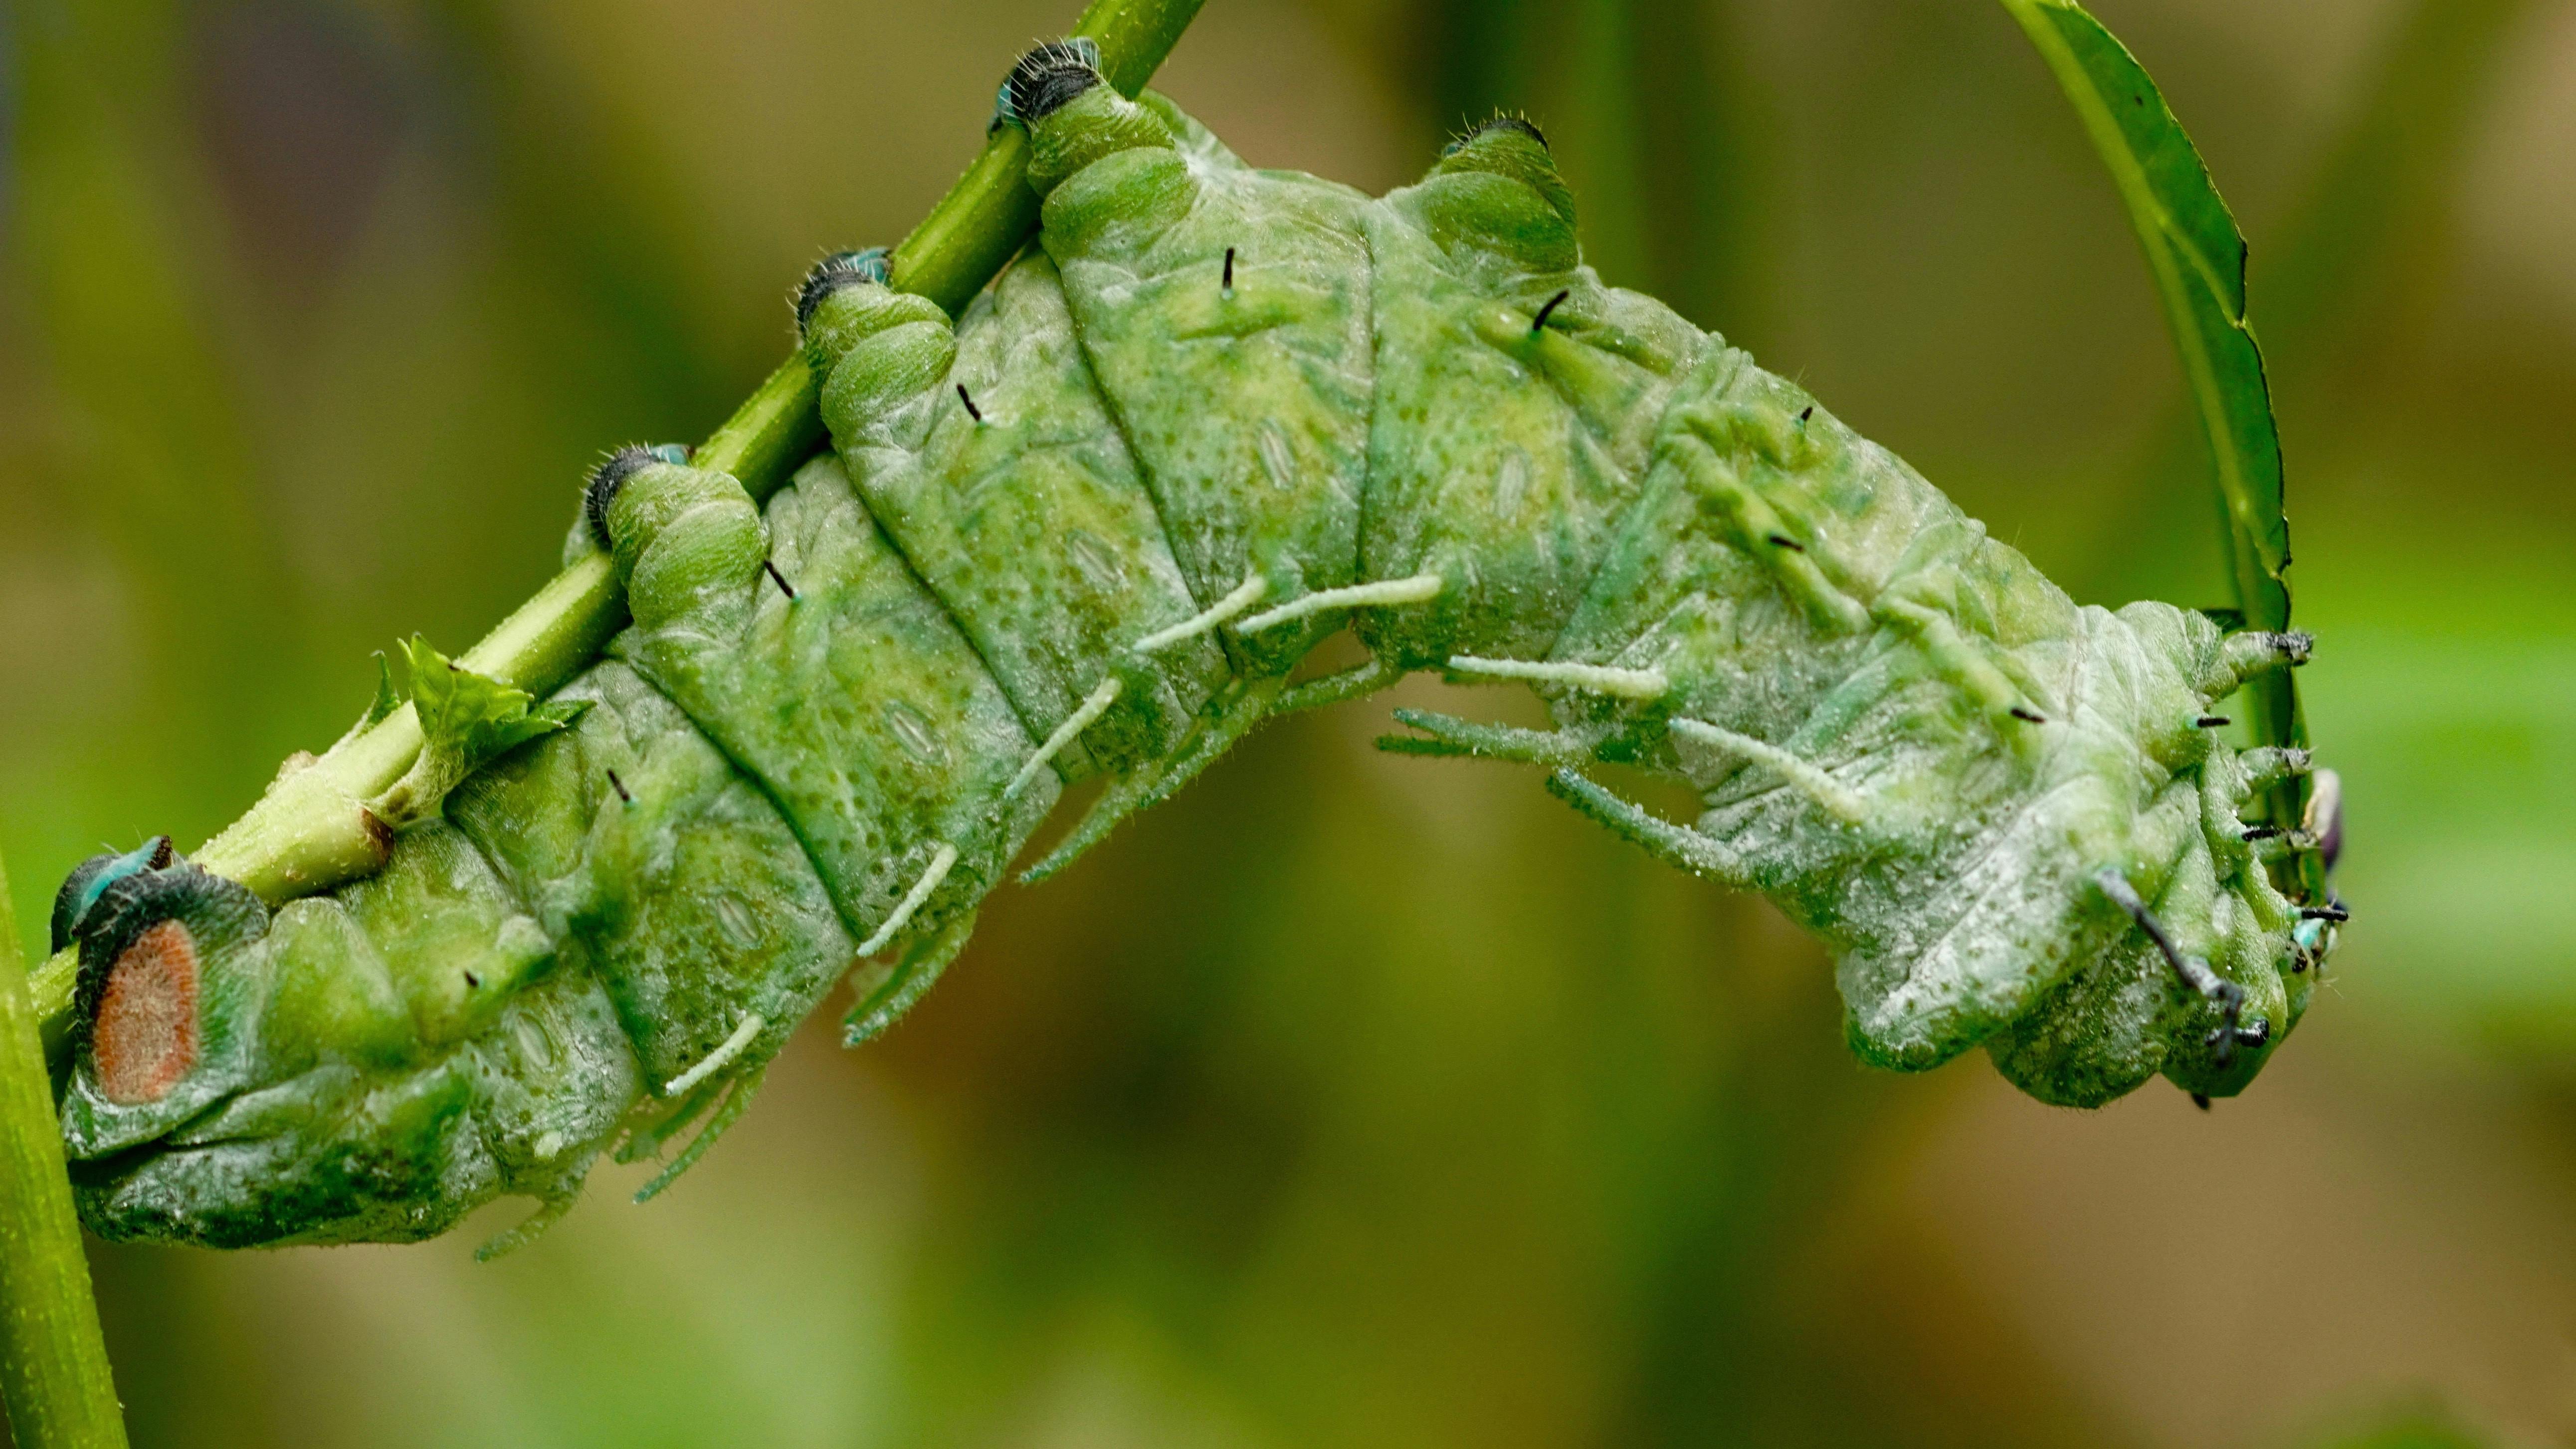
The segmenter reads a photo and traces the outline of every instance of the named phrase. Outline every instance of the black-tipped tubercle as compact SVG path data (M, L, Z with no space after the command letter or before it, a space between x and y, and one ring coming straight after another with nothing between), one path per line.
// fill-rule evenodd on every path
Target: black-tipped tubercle
M890 277L889 252L881 246L841 252L825 257L811 269L799 287L795 302L795 313L800 335L821 302L838 291L861 285L886 285Z
M1040 121L1103 81L1098 45L1086 37L1044 43L1025 54L1015 65L1002 86L997 101L997 120L1025 126Z
M1544 134L1538 126L1524 117L1500 115L1474 127L1448 144L1443 151L1443 156L1452 155L1484 136L1497 131L1508 131L1523 135L1545 150L1549 144Z
M74 943L98 902L108 889L131 876L169 869L175 859L170 838L161 836L126 854L104 853L85 860L69 874L57 895L50 918L51 951L59 952Z
M603 549L613 546L608 524L608 515L619 490L628 477L656 461L682 465L689 461L692 452L686 445L672 444L649 446L639 444L621 447L592 471L585 490L584 513L595 539Z

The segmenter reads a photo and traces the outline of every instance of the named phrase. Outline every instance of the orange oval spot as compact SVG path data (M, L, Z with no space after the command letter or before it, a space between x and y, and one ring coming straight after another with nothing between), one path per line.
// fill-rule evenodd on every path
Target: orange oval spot
M101 1091L109 1101L127 1105L147 1104L165 1096L196 1064L200 1048L198 959L192 935L179 921L165 920L143 931L117 959L104 986L92 1035L93 1058Z

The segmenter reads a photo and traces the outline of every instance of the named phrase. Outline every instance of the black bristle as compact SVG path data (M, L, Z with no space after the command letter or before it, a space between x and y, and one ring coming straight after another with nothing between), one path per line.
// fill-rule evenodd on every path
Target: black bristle
M613 547L608 521L608 514L618 492L627 478L644 467L657 461L652 450L644 445L629 445L619 449L592 471L585 491L584 512L595 539L603 549Z
M2009 712L2014 718L2033 724L2043 724L2047 722L2045 716L2025 706L2017 705L2011 708Z
M767 573L788 601L793 602L798 598L798 593L776 566L773 560L764 558L763 566Z
M1014 66L1002 89L1006 117L1026 126L1042 120L1102 82L1097 48L1086 39L1047 42L1026 53Z
M1531 325L1531 333L1533 337L1544 329L1548 321L1560 305L1570 298L1570 290L1560 290L1545 303L1535 316Z
M1549 149L1549 142L1539 127L1524 117L1509 115L1498 115L1470 129L1444 148L1443 155L1452 155L1486 135L1498 131L1507 131L1523 135L1545 149Z
M862 285L885 285L889 278L888 254L882 247L842 252L825 257L810 270L799 287L795 302L795 314L800 333L805 329L815 308L826 298L841 290Z

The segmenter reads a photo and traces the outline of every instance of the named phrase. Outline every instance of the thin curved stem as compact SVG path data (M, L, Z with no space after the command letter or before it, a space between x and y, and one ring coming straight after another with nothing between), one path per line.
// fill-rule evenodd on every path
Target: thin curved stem
M0 863L0 1390L14 1442L24 1449L88 1449L127 1444L68 1185L65 1160L23 965L4 863Z
M2245 240L2193 143L2136 57L2076 0L1999 0L2039 51L2095 146L2136 232L2170 328L2190 397L2204 425L2225 523L2224 540L2239 607L2250 629L2278 632L2290 628L2289 543L2280 442L2265 367L2247 307ZM2284 669L2246 683L2255 744L2305 749L2309 739L2293 675ZM2285 856L2275 882L2305 901L2326 899L2323 859L2313 850ZM2300 826L2307 806L2308 778L2294 774L2267 791L2263 819L2284 829Z

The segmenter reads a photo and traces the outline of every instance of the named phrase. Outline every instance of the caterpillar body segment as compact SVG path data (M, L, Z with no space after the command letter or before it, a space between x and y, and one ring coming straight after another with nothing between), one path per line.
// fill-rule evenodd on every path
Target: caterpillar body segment
M1486 127L1455 146L1420 184L1395 192L1367 215L1375 275L1378 384L1361 547L1364 573L1381 579L1436 572L1452 585L1430 608L1375 612L1361 620L1360 635L1376 655L1412 668L1439 666L1460 655L1543 660L1646 479L1658 421L1675 387L1714 343L1652 298L1607 287L1578 261L1572 203L1534 131L1506 124Z
M2232 752L2205 721L2247 675L2304 658L2304 639L2236 634L2166 605L2080 608L1907 468L1734 348L1581 266L1568 194L1533 126L1501 121L1462 140L1421 183L1377 200L1313 178L1250 169L1162 98L1121 99L1062 46L1034 54L1005 90L1006 114L1030 131L1041 238L958 318L888 287L881 259L845 253L815 270L796 308L833 443L764 504L673 450L629 450L594 477L574 547L611 557L634 621L554 704L563 727L473 771L362 881L275 908L152 847L75 873L56 921L81 950L83 1019L63 1110L84 1215L101 1234L225 1244L419 1238L502 1193L535 1197L550 1222L598 1155L679 1150L654 1193L739 1115L784 1038L855 965L851 1042L880 1033L933 982L1068 781L1105 776L1094 808L1029 875L1050 874L1278 712L1371 691L1416 668L1538 689L1558 728L1515 730L1407 710L1393 749L1540 764L1551 792L1680 868L1769 895L1834 949L1853 1048L1875 1064L1918 1071L1982 1044L2009 1078L2048 1101L2097 1105L2161 1073L2197 1094L2239 1090L2299 1018L2341 915L2332 901L2289 902L2270 884L2265 855L2336 838L2331 817L2277 840L2249 840L2239 817L2259 788L2312 766L2303 751ZM1661 820L1582 773L1593 760L1671 772L1701 795L1695 821ZM1313 643L1347 625L1374 657L1343 676L1291 684Z
M1370 255L1359 222L1369 203L1358 191L1305 176L1251 170L1210 140L1183 150L1178 129L1156 111L1097 84L1031 125L1037 156L1030 179L1043 198L1041 244L1058 269L1092 380L1137 459L1185 577L1201 604L1212 604L1253 576L1265 581L1264 609L1354 583L1374 381ZM1228 631L1226 647L1248 674L1283 673L1341 621L1308 615L1296 627Z
M955 329L930 303L876 286L852 286L819 303L807 327L808 347L823 381L824 414L868 508L970 639L1025 721L1042 739L1061 727L1109 677L1120 682L1119 697L1053 757L1069 780L1168 754L1230 674L1215 628L1180 634L1201 610L1168 543L1156 502L1090 378L1053 263L1034 253L1012 268Z
M1051 777L1011 795L1008 786L1039 742L948 612L875 525L835 459L810 463L766 507L768 556L798 590L792 601L768 584L759 552L738 549L729 538L750 505L730 476L663 464L628 483L716 496L722 503L682 513L667 523L622 499L610 514L620 556L637 553L628 589L668 592L634 601L635 626L612 647L682 710L785 816L859 940L875 943L898 913L917 930L977 903L1057 798ZM723 528L729 539L715 542L698 529Z

